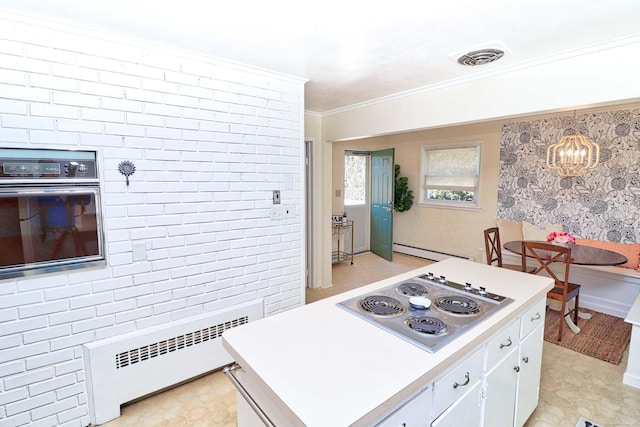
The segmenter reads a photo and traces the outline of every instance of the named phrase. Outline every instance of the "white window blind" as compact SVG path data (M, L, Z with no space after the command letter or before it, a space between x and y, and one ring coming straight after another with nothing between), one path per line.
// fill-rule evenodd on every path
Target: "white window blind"
M425 153L425 174L424 189L460 191L475 191L477 187L478 175L479 155L480 149L478 145L473 147L451 148L427 150Z

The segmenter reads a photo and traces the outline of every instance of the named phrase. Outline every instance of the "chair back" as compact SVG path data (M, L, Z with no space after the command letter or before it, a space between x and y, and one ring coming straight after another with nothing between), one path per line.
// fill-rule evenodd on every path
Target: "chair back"
M497 262L497 267L502 267L502 262L501 245L499 231L498 227L493 227L484 230L485 248L486 256L486 260L488 265L495 265L492 263Z
M555 288L562 290L562 294L566 297L568 291L569 281L569 274L571 262L571 248L542 242L522 241L522 270L526 271L528 257L536 260L539 265L530 274L538 274L544 271L555 281ZM560 264L564 264L563 275L560 275L550 267L553 264Z

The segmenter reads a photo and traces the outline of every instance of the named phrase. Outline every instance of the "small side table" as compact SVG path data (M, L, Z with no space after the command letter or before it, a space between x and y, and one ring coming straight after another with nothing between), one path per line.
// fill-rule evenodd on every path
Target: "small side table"
M354 225L352 220L344 220L342 221L336 221L332 222L332 237L337 240L337 245L336 250L332 251L332 263L337 263L345 261L350 261L351 266L353 263L354 231ZM343 244L343 250L341 250L341 240L348 238L349 234L351 241L351 248L350 252L344 252L344 241Z

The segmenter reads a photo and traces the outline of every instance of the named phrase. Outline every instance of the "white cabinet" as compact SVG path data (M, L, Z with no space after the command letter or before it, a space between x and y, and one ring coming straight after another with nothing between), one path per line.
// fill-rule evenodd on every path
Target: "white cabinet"
M431 407L432 396L431 389L427 388L421 392L379 424L376 427L422 427L428 425L431 415Z
M525 423L537 406L539 398L539 391L541 371L542 353L542 344L544 333L544 325L539 325L533 332L522 341L521 345L519 365L520 369L518 376L518 389L516 409L516 426L521 426Z
M481 382L484 362L484 348L481 347L456 366L443 375L440 379L436 380L433 387L434 393L434 415L436 417L447 409L452 403L460 398Z
M513 426L520 427L524 424L538 404L538 400L541 366L545 311L546 300L542 299L501 331L487 344L487 368L485 376L485 391L484 426L490 427Z
M480 427L482 424L480 390L481 382L476 382L473 386L432 423L432 427Z

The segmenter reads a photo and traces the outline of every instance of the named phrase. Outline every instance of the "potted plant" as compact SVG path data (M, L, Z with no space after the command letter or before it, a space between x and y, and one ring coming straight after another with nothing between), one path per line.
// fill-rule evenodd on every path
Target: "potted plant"
M394 205L394 210L397 212L402 212L406 211L410 209L413 203L414 198L413 191L408 188L408 177L399 177L400 173L400 166L396 164L394 172L395 174L395 182Z

